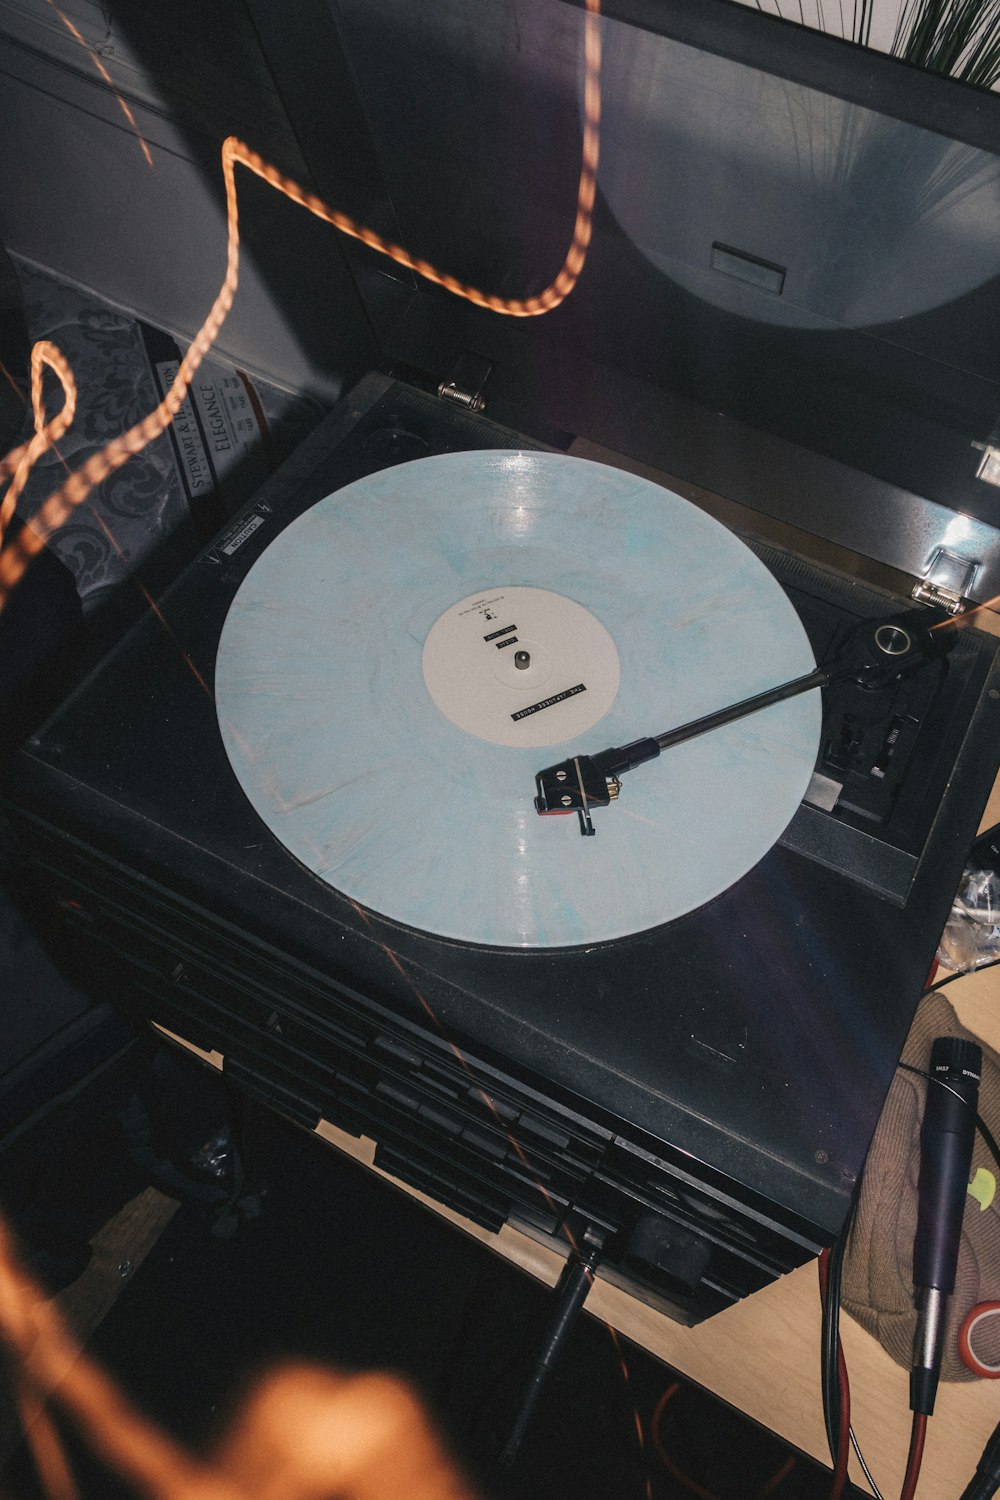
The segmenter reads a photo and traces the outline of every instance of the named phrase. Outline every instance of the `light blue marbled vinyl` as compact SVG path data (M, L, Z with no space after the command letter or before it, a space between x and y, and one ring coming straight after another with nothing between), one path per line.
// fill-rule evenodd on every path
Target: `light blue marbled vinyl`
M595 812L596 837L581 838L576 817L539 818L533 810L534 773L570 754L589 753L657 733L812 669L814 659L797 615L775 579L749 550L720 524L669 491L618 470L558 455L476 451L429 458L372 475L324 499L280 534L250 571L234 600L221 637L216 682L219 721L227 752L244 791L275 837L320 878L378 914L455 939L512 947L589 944L648 928L697 907L730 886L765 854L790 821L814 768L820 726L820 698L815 691L677 748L626 776L618 804ZM425 635L443 611L470 594L507 585L534 586L569 596L597 616L617 643L622 682L613 709L580 740L539 750L498 747L456 728L430 700L420 668Z

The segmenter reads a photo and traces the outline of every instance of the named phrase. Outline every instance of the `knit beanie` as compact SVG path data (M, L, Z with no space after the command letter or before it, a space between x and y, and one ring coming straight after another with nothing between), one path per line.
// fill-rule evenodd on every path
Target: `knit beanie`
M899 1068L894 1077L869 1152L844 1261L841 1305L906 1369L911 1365L917 1317L912 1280L913 1245L916 1228L921 1124L928 1081ZM976 1378L958 1356L957 1333L972 1306L1000 1298L1000 1170L977 1130L969 1192L966 1197L955 1289L948 1303L941 1374L942 1380L970 1380ZM978 1041L984 1054L978 1109L989 1131L1000 1136L1000 1057L961 1026L951 1005L937 992L921 1001L900 1060L927 1071L933 1040L945 1035ZM1000 1319L990 1317L979 1325L972 1341L976 1357L987 1365L1000 1364Z

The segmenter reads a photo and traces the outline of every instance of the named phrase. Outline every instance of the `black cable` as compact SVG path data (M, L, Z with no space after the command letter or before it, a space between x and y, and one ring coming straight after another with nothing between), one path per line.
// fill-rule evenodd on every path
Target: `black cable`
M979 965L975 969L961 970L950 974L926 988L920 996L920 1001L958 979L966 977L972 974L977 974L1000 963L1000 956Z
M837 1354L837 1334L839 1327L839 1303L838 1318L834 1318L831 1306L831 1268L833 1257L832 1250L827 1265L827 1279L826 1294L823 1299L821 1319L821 1392L823 1415L828 1447L832 1464L836 1465L839 1442L840 1396ZM838 1239L833 1250L837 1249Z
M844 1256L856 1206L856 1198L852 1203L837 1243L843 1247L832 1267L829 1254L827 1265L827 1289L822 1300L823 1319L821 1341L822 1366L821 1375L823 1414L832 1463L836 1468L840 1429L840 1346L839 1323L842 1298L842 1285ZM876 1500L884 1500L868 1466L852 1425L848 1431L849 1441L872 1492ZM830 1295L831 1285L833 1293L832 1303Z
M990 1500L1000 1485L1000 1423L991 1435L977 1464L975 1475L962 1493L961 1500Z
M828 1260L826 1294L823 1300L821 1331L821 1381L824 1420L832 1464L836 1465L840 1425L840 1390L838 1361L839 1341L839 1325L844 1257L854 1214L853 1199L839 1235L830 1250Z
M555 1307L544 1335L542 1350L522 1394L521 1401L512 1429L500 1457L500 1468L509 1469L516 1459L523 1436L545 1381L575 1322L592 1283L603 1247L602 1239L588 1231L583 1237L582 1245L571 1251L555 1289Z

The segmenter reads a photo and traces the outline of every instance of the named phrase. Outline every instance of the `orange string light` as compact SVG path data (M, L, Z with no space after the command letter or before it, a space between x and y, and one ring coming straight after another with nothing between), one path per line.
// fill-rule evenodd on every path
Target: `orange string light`
M330 208L316 196L305 192L297 183L282 174L233 136L223 146L222 158L230 222L235 229L235 197L234 168L238 162L299 205L342 232L460 298L501 315L522 318L543 315L560 305L575 287L583 268L591 238L599 152L601 39L598 24L599 0L587 0L585 43L586 72L582 161L573 238L561 269L551 283L538 295L525 299L508 299L489 294L436 269L433 265L384 238L352 218Z
M56 445L74 420L77 398L75 383L70 367L58 347L47 341L40 341L33 347L31 355L31 392L35 434L30 441L15 448L0 465L0 476L14 475L0 507L0 545L19 496L34 464L43 453ZM43 395L43 374L46 367L50 368L59 380L64 394L64 403L59 413L46 424Z
M0 554L0 611L37 551L95 487L167 429L183 402L194 375L214 343L232 305L238 285L239 235L235 167L240 165L331 226L458 297L501 316L534 317L553 311L571 294L583 270L591 238L599 148L601 43L598 0L586 0L584 122L582 156L573 238L561 268L543 292L525 299L499 298L441 271L308 193L234 136L225 140L221 156L227 208L227 254L224 281L167 394L152 412L85 462L43 503L32 524ZM61 1368L60 1399L109 1462L154 1495L231 1499L247 1491L227 1477L197 1465L135 1414L107 1378L78 1353L52 1309L43 1310L38 1295L17 1270L0 1225L0 1330L24 1362L25 1380L32 1390L47 1390L53 1369ZM70 366L55 345L40 342L32 351L33 438L0 460L0 479L13 476L0 510L0 540L33 465L68 430L76 410L76 391ZM438 1450L415 1402L397 1386L379 1392L382 1407L394 1397L399 1425L407 1427L406 1449L426 1453L429 1496L466 1496L468 1491ZM324 1402L363 1397L357 1381L344 1383L338 1377L301 1372L264 1386L263 1408L269 1408L290 1379L296 1406L301 1409L303 1383L325 1382ZM39 1458L53 1488L68 1496L73 1490L51 1426L44 1418L35 1422ZM55 372L65 394L62 410L46 423L42 387L44 366ZM238 1470L236 1456L259 1439L251 1429L229 1453L227 1467ZM383 1493L358 1475L356 1495ZM280 1494L298 1493L297 1473ZM253 1493L258 1493L260 1474L255 1471Z
M233 135L224 142L221 156L227 208L227 255L225 277L208 315L191 344L166 395L151 413L86 461L43 504L28 528L0 554L0 611L34 556L95 487L167 429L181 406L194 375L214 343L231 308L238 285L239 235L235 167L240 164L292 201L340 231L458 297L505 317L534 317L553 311L572 293L582 271L591 239L599 150L601 40L599 22L601 0L586 0L584 51L586 72L582 155L574 230L569 250L557 275L539 295L523 299L505 299L482 291L447 274L328 205L275 168ZM20 491L31 465L45 448L39 437L39 425L47 432L38 398L32 392L37 431L22 475L19 466L25 459L25 449L16 449L0 467L0 477L15 468L14 499ZM68 366L53 345L44 346L57 357L68 375ZM4 517L13 509L9 491L4 503Z

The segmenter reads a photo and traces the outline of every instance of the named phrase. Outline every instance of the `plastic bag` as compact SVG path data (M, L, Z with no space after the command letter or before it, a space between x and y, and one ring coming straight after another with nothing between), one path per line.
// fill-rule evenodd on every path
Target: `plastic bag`
M1000 958L1000 874L993 868L975 868L970 866L965 870L938 948L937 958L941 965L956 972L971 971Z

